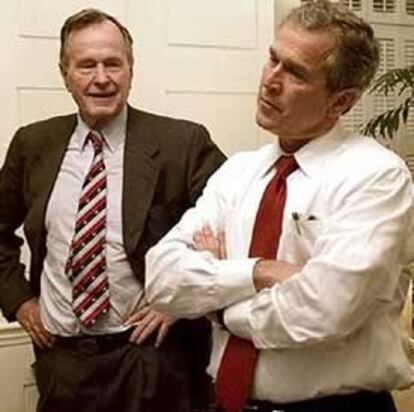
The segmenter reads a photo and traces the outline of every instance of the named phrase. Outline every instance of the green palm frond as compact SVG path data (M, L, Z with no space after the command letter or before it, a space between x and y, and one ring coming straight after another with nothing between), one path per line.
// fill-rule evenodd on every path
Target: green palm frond
M400 95L407 90L411 90L411 95L414 89L414 66L408 66L410 67L393 69L388 71L376 79L371 86L369 92L371 94L375 92L386 96L390 93L396 92L397 95Z
M380 114L375 116L366 123L362 128L362 133L374 136L392 139L395 134L399 129L401 125L406 123L410 112L414 105L414 65L409 67L393 69L388 71L376 79L373 83L369 91L370 94L377 94L387 96L391 94L402 97L403 93L407 97L398 105L394 108L387 110Z
M374 137L378 137L379 136L392 139L394 135L399 129L402 123L406 123L407 121L413 97L411 96L404 100L405 101L395 108L385 111L378 115L373 117L367 124L363 126L362 131L363 134L370 135Z

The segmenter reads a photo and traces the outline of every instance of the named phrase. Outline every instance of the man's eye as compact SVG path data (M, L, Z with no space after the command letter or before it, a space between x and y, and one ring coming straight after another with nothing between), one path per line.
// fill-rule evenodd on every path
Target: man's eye
M303 72L298 68L293 66L287 65L286 64L285 68L288 73L296 79L299 80L305 80L305 76Z
M92 62L83 62L85 63L80 63L78 66L79 69L84 70L92 70L97 66Z
M109 60L105 62L105 67L108 68L118 68L122 66L122 62L118 60Z
M301 72L296 70L292 70L291 73L295 78L301 81L302 81L306 80L305 75Z

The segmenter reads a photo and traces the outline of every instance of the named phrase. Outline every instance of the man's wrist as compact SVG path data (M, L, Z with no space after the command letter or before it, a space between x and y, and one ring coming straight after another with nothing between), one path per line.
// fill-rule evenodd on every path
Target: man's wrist
M258 258L255 263L253 267L253 271L252 276L253 280L253 284L257 292L259 292L262 288L263 290L263 281L261 275L260 266L264 260L263 258Z

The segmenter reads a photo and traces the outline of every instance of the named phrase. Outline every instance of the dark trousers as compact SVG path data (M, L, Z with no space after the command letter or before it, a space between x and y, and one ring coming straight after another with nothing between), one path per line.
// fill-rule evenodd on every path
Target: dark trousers
M155 348L152 341L139 346L128 343L128 335L124 334L102 336L98 338L91 337L73 338L58 338L53 348L49 350L35 349L36 359L34 368L40 396L36 412L190 412L189 378L184 372L182 366L167 350Z
M377 392L362 391L346 395L337 395L304 401L282 404L274 403L263 401L250 401L241 412L397 412L394 402L390 393L385 391ZM215 412L223 412L219 407Z

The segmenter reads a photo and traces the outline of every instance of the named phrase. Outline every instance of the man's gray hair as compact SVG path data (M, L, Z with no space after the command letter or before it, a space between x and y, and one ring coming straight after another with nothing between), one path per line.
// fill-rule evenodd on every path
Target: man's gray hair
M66 53L67 43L70 34L95 24L98 24L106 21L110 21L118 28L124 39L126 48L128 61L132 68L134 59L133 56L133 40L127 28L126 28L114 17L100 10L92 8L87 8L69 16L62 26L60 34L60 66L63 70L67 65L67 57Z

